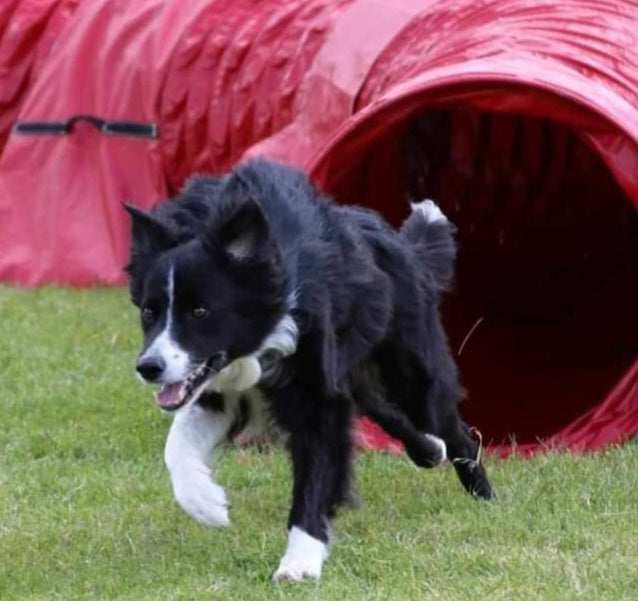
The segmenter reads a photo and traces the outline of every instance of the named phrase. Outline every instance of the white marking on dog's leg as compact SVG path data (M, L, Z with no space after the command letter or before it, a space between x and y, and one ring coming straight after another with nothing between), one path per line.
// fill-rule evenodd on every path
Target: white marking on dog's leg
M301 581L304 577L320 578L322 565L328 554L328 548L326 544L308 534L296 526L293 526L289 533L287 550L281 560L278 568L273 577L274 581L285 580Z
M212 460L215 449L225 438L230 427L232 418L228 410L217 412L207 410L196 404L186 407L176 415L170 429L166 443L164 456L166 465L170 473L175 498L183 509L191 516L201 523L210 526L229 526L228 504L224 490L214 482L208 462Z
M426 199L418 203L412 203L411 206L412 211L421 213L427 223L433 223L439 221L448 222L447 218L435 202L429 199Z
M167 382L174 382L182 380L187 377L191 364L190 357L186 351L184 351L173 337L172 328L174 304L174 267L170 267L167 282L166 292L168 296L168 302L165 327L143 354L141 359L155 357L161 357L166 366L162 376L161 380Z
M425 433L425 437L439 447L441 454L441 458L439 463L442 463L448 459L446 443L440 438L436 436L431 434Z

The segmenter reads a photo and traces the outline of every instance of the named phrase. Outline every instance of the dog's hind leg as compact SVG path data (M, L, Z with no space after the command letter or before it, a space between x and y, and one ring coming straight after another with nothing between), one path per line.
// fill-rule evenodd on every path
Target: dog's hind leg
M450 459L463 486L472 496L485 499L492 499L494 493L481 460L481 445L474 440L467 425L459 418L451 431L446 433L444 438L446 442Z
M473 439L468 427L460 418L457 407L462 390L458 381L456 369L444 346L435 353L430 349L431 364L426 367L425 363L417 354L407 350L404 345L384 345L377 356L377 364L387 398L397 405L415 429L443 441L449 458L463 486L472 496L489 499L494 495L480 458L479 446Z
M352 394L358 409L361 414L369 417L384 429L386 433L402 442L406 452L412 461L419 467L432 468L446 460L447 456L446 445L441 439L433 435L419 431L402 411L388 402L383 395L375 390L375 384L369 380L357 380L355 375L352 384Z
M229 526L228 504L224 489L215 483L209 465L215 450L226 438L235 418L221 395L211 394L178 412L171 426L166 443L164 456L166 465L169 471L175 497L179 504L191 517L208 526Z
M465 490L474 497L488 499L492 498L493 492L484 467L481 461L481 446L474 440L468 427L462 420L458 411L458 401L462 391L456 376L456 370L440 366L439 370L431 370L426 397L418 404L426 431L431 432L444 440L448 456Z
M459 416L457 405L458 393L459 388L455 385L451 387L449 382L441 381L435 373L430 382L425 402L421 401L420 405L423 410L421 416L423 420L422 425L425 430L441 438L446 445L448 457L452 464L464 488L474 497L488 499L492 498L493 492L484 467L481 461L479 444L474 440L468 427Z

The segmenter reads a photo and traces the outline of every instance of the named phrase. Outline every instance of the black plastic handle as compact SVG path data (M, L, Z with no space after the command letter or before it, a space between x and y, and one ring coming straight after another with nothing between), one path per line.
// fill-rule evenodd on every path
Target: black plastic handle
M145 123L129 121L121 121L105 120L88 114L79 114L71 117L65 121L28 121L16 122L13 127L13 133L21 135L65 135L71 133L74 126L78 121L85 121L94 126L97 130L109 135L115 135L158 139L159 133L156 123Z

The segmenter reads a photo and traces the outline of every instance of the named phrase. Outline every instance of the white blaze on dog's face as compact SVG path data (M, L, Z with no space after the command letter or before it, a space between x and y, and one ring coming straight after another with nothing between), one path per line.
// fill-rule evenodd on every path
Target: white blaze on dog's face
M154 220L152 214L133 212L133 250L129 272L131 276L131 296L140 309L145 341L136 369L144 381L163 385L156 398L163 409L175 410L194 398L196 392L217 373L236 359L245 357L257 351L262 343L276 328L286 309L284 286L277 249L271 241L266 221L257 204L251 200L243 200L220 216L198 237L192 237L180 243L179 232L171 232L171 225Z
M143 381L148 382L174 383L184 380L193 368L193 360L173 337L174 287L174 267L171 267L168 272L165 290L167 299L164 303L165 307L163 319L157 319L156 310L147 306L142 309L142 319L144 323L152 324L156 321L157 325L162 328L160 334L151 339L150 345L146 347L140 355L137 364L137 372Z

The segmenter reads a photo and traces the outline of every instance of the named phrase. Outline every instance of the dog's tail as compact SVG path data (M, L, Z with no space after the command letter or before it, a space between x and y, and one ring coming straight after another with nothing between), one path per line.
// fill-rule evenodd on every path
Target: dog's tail
M412 212L403 224L400 230L401 236L411 244L422 267L425 276L433 285L437 292L443 292L449 290L453 282L454 274L454 263L456 255L456 245L454 237L456 229L439 208L432 200L425 200L421 202L412 204Z

